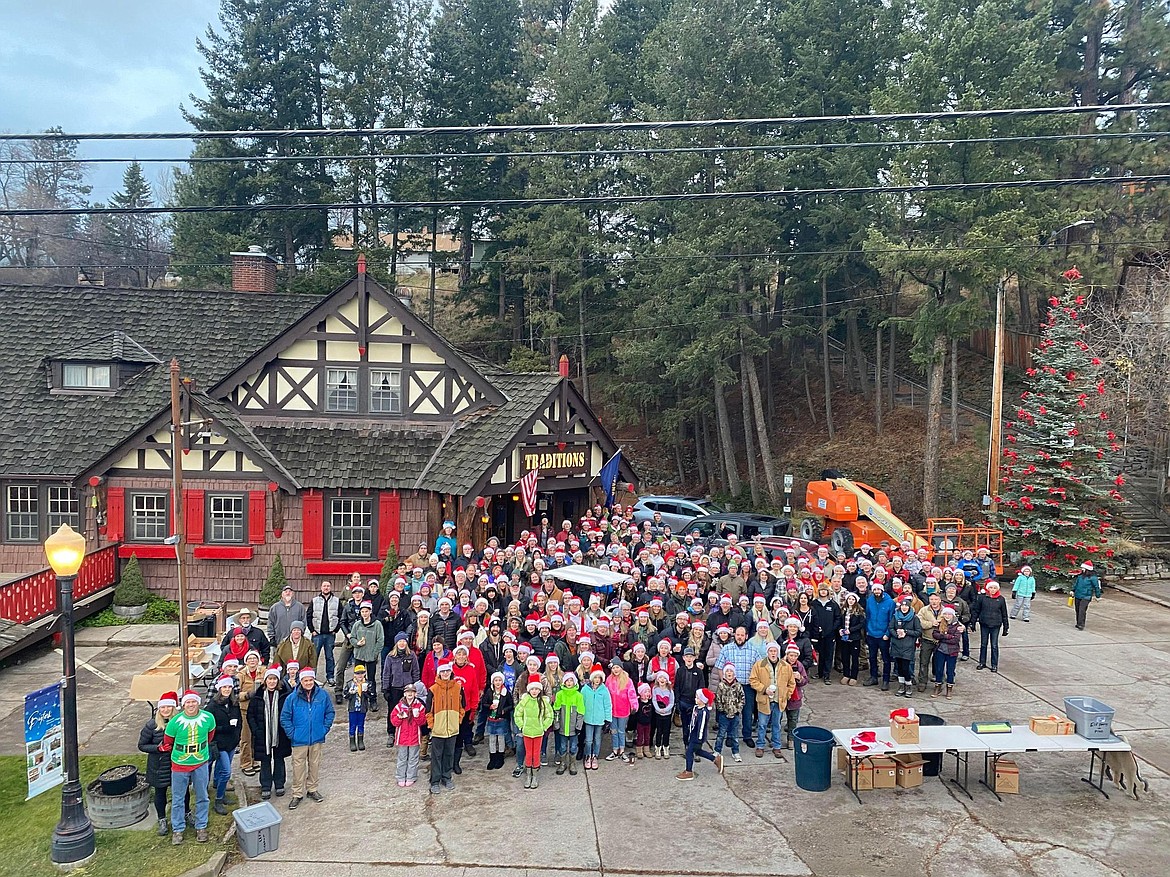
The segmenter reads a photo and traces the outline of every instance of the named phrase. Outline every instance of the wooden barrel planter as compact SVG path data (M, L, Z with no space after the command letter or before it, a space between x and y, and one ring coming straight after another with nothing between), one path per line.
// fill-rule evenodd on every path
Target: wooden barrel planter
M124 766L106 771L87 787L87 812L94 827L100 829L113 829L129 827L143 820L149 812L153 790L134 766ZM125 789L114 794L109 793L108 789Z

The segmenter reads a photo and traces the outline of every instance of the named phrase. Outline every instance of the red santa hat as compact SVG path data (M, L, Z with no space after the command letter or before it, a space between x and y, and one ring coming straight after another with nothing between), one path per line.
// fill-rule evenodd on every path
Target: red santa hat
M270 676L274 676L279 679L283 673L279 664L274 664L266 669L264 676L266 678Z
M305 667L299 670L298 678L302 680L306 678L310 678L315 680L316 676L315 668L311 667Z
M705 706L711 704L715 698L713 694L709 689L701 688L696 691L696 702L701 706Z
M202 700L199 694L193 690L189 689L182 694L181 702L185 705L189 701L193 700L198 703Z
M173 691L163 693L157 702L157 707L177 707L179 702L177 693Z

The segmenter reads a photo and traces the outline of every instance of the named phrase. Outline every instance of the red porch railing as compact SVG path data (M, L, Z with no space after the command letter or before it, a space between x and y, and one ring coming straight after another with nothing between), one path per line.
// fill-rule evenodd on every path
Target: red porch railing
M55 573L50 569L45 569L0 586L0 617L21 624L29 624L54 613L57 608L57 586ZM85 557L74 584L74 598L79 601L116 583L118 574L117 545L111 545L90 553Z

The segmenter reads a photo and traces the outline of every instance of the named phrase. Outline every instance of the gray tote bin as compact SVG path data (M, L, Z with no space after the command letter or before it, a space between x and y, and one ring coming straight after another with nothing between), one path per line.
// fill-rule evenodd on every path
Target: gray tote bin
M277 850L279 845L279 834L282 818L279 812L269 802L266 801L233 811L239 847L246 857L253 858L264 853Z
M1115 712L1113 708L1091 697L1080 696L1078 697L1065 697L1064 702L1065 712L1068 718L1074 722L1076 734L1087 739L1094 740L1109 739L1113 737L1111 725Z

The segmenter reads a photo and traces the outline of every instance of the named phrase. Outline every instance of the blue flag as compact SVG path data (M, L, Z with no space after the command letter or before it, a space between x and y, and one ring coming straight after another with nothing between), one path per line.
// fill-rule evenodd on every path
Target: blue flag
M618 479L622 453L620 448L614 455L602 468L600 474L600 481L605 497L606 508L611 508L614 503L614 495Z

